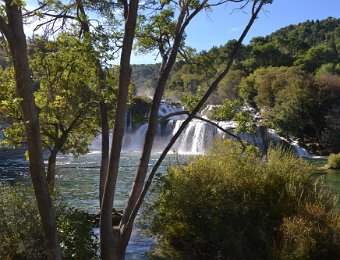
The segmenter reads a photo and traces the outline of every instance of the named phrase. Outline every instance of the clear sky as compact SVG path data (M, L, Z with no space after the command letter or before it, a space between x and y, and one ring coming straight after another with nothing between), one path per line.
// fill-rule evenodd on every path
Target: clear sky
M308 20L325 19L328 17L340 18L340 0L274 0L272 4L264 6L266 11L262 11L247 36L244 43L248 43L250 39L256 36L265 36L281 28L292 24L296 24ZM207 50L214 46L218 46L224 44L229 40L238 38L249 19L250 15L239 11L231 11L238 6L229 4L225 6L219 7L210 13L202 13L194 19L187 29L187 37L186 44L198 50ZM139 55L132 57L132 63L136 64L149 63L155 63L155 55Z

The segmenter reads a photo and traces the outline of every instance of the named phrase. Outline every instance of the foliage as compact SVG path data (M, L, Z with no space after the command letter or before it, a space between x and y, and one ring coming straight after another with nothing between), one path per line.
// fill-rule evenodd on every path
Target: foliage
M57 228L61 237L61 249L63 253L63 257L66 259L91 259L96 258L96 254L98 249L98 238L95 234L93 230L93 216L88 213L74 208L66 207L62 205L57 209L58 221Z
M239 100L225 100L221 106L217 107L214 111L213 115L213 119L215 119L221 121L228 121L232 120L238 111L240 110L241 104Z
M199 87L197 91L197 93L193 94L191 92L187 92L182 95L181 102L189 111L192 111L198 103L200 101L201 97L204 93L204 91L202 87Z
M338 259L340 252L339 242L340 222L340 216L338 211L329 212L323 205L307 204L301 208L297 215L284 218L279 230L280 236L280 241L277 248L274 251L274 255L279 259Z
M131 78L135 86L136 95L139 95L148 88L152 88L152 80L156 77L159 70L160 64L158 63L156 64L148 64L132 65L132 73Z
M40 110L41 129L44 148L52 150L56 143L60 143L62 134L67 133L68 138L60 148L62 152L72 152L75 154L84 153L88 144L93 138L96 120L95 121L96 107L94 103L91 107L88 103L97 99L95 69L88 65L90 61L85 53L85 50L76 39L65 35L61 35L57 42L47 42L43 39L36 39L34 53L31 63L36 78L39 79L35 96L36 103ZM15 86L14 82L8 80L1 85L3 94L1 98L2 105L2 109L12 123L5 129L4 134L9 145L22 145L25 141L22 130L23 124L20 114L19 103L15 101L13 105L11 100L15 99ZM6 68L13 75L13 68ZM8 82L13 82L10 84L5 84ZM68 127L75 125L71 129Z
M340 123L339 106L334 106L336 107L332 109L326 114L325 119L326 126L323 130L321 136L321 144L330 152L336 152L334 153L340 152Z
M6 51L6 43L3 37L1 35L0 38L0 68L4 69L8 64L8 55Z
M220 83L217 91L216 98L216 99L218 103L222 103L226 99L238 99L239 97L239 86L241 81L246 75L243 71L239 70L231 70L227 75Z
M336 50L335 50L326 44L320 44L318 45L313 47L308 50L304 56L298 59L294 62L294 65L299 66L304 70L308 72L314 72L324 64L331 63L336 63L338 58L337 59L337 54Z
M105 70L106 89L101 89L98 71L96 64L97 54L89 45L88 38L82 40L64 32L54 41L50 41L42 37L36 37L30 44L30 62L35 81L35 102L39 110L42 147L50 152L48 163L47 179L53 190L55 171L56 157L59 152L65 154L70 153L76 156L86 153L90 144L99 131L99 100L104 100L109 110L108 120L112 120L113 114L112 106L115 104L117 80L116 74ZM5 121L7 125L3 132L5 138L2 142L8 146L20 147L26 143L25 131L20 109L20 99L15 98L15 83L14 71L12 67L7 67L4 72L4 76L0 80L0 88L1 92L0 99L0 120Z
M291 25L283 28L265 37L254 37L248 45L242 45L238 55L233 65L233 69L219 85L219 89L210 100L211 104L221 104L225 98L238 98L239 90L240 80L258 69L272 67L290 67L295 65L306 72L318 73L329 72L333 74L337 74L339 70L339 58L336 54L340 52L340 31L339 29L340 19L332 18L328 18L324 20L308 21L295 25ZM199 89L204 88L218 73L227 61L232 50L237 40L230 40L224 45L214 47L207 51L202 51L198 53L193 50L188 50L186 56L181 55L169 80L168 87L168 95L171 91L172 96L187 99L189 98L182 94L190 92L194 96ZM172 41L168 30L163 34L153 22L148 23L148 27L141 30L143 37L141 37L138 46L144 46L155 45L162 38ZM240 91L241 96L248 102L253 105L255 94L248 90L242 94L246 86L247 81L243 81L243 86ZM151 78L153 74L149 76L143 75L143 78ZM144 41L150 41L150 44L142 44ZM168 10L162 14L163 20ZM169 19L169 26L173 26Z
M145 96L139 96L133 98L129 113L130 113L131 117L130 118L131 122L128 122L133 126L131 127L139 126L142 124L140 123L145 123L147 122L150 111L151 105L151 101L152 101L149 97Z
M39 215L34 196L33 191L23 186L17 185L12 187L1 182L0 191L0 257L3 259L46 259L46 253L44 245L44 240ZM92 228L93 224L88 213L75 209L66 207L65 205L57 204L58 226L58 230L61 237L62 253L64 258L69 259L90 259L95 258L97 250L97 240Z
M303 70L296 67L268 67L257 70L241 81L240 88L240 95L244 101L260 110L263 118L268 125L287 135L292 135L300 138L313 139L323 145L327 150L332 151L337 149L339 141L338 130L340 126L338 118L338 114L340 102L340 77L337 75L333 75L328 72L320 73L314 76L306 73Z
M153 16L146 16L140 15L139 18L138 29L137 27L138 41L136 47L139 51L143 53L147 53L153 50L158 49L161 45L161 55L165 55L171 47L172 42L175 34L176 21L174 20L175 14L174 8L170 5L166 5L166 7L154 12Z
M21 122L20 105L21 99L15 97L13 91L15 88L15 82L14 71L13 67L8 67L3 70L0 67L0 72L2 76L0 79L0 120L8 124L12 123L12 125L16 128L12 130L13 134L9 139L0 140L0 144L1 143L8 146L13 145L16 147L22 145L21 141L21 137L24 132L24 125L22 121ZM2 131L6 137L8 131L6 129Z
M46 254L40 220L33 193L28 191L29 190L21 186L11 187L5 184L1 183L0 190L0 258L5 259L13 259L26 257L30 259L44 259Z
M244 153L240 145L226 140L222 145L218 145L206 156L200 156L194 159L186 166L171 167L168 171L168 176L161 176L160 195L150 209L149 214L151 221L151 232L157 236L159 244L160 254L166 257L166 251L173 255L177 254L179 258L200 259L204 258L215 259L267 259L282 255L282 259L291 242L290 235L297 234L297 230L291 230L288 223L302 217L307 224L303 226L306 236L298 236L296 243L306 246L302 240L314 241L313 248L306 253L306 258L333 256L340 257L339 242L336 238L340 231L340 215L335 209L336 197L324 183L322 179L315 179L311 177L311 168L307 162L279 149L270 149L266 158L260 158L254 150L249 149ZM315 228L310 234L306 231L313 223ZM318 207L323 211L317 212Z
M235 121L237 124L235 131L237 133L243 133L247 132L251 133L255 131L255 127L252 116L250 115L249 111L246 111L239 100L228 100L228 99L223 102L223 104L219 106L215 109L213 113L212 118L217 120L220 121Z
M328 164L327 164L330 169L340 169L340 153L336 154L330 154L328 158Z
M40 117L42 127L43 143L46 148L52 149L56 143L62 141L55 138L57 136L61 137L67 131L67 139L59 150L64 153L83 154L92 140L98 127L97 106L96 101L99 101L99 84L95 66L90 64L93 63L95 54L90 52L85 43L81 43L77 38L65 34L60 36L56 42L47 42L43 49L47 50L35 49L32 61L32 66L36 78L39 83L39 90L35 93L35 97L37 105L41 110Z

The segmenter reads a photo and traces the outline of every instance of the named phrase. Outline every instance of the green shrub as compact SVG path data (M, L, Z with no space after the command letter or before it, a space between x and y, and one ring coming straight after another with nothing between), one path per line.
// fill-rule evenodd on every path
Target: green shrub
M328 158L328 167L331 169L340 169L340 153L336 154L330 154Z
M63 206L59 206L57 211L58 217L58 221L57 226L61 239L61 248L64 259L95 259L97 254L98 246L98 237L94 234L93 227L93 217L88 213L74 208L70 208Z
M29 189L21 185L9 186L0 182L0 259L46 259L46 253L44 243L44 239L37 207L33 192ZM85 212L67 207L61 204L57 204L57 215L58 221L57 225L60 236L62 253L64 259L92 259L96 257L97 249L96 237L93 231L91 217Z
M326 244L322 242L323 237L327 241L331 235L339 234L339 213L335 211L336 196L326 187L322 180L311 179L311 168L307 162L279 149L270 149L266 158L260 158L256 151L249 150L244 153L238 144L227 141L222 145L218 145L206 156L200 156L184 167L173 167L168 170L168 175L161 178L160 194L158 199L151 207L148 213L151 220L151 231L158 239L159 245L156 251L165 258L170 255L175 255L179 258L200 259L264 259L287 256L280 251L295 249L290 247L288 223L293 222L298 218L302 218L307 223L306 230L312 225L317 224L321 231L306 238L315 241L324 247L324 251L331 251ZM308 210L309 206L323 208L325 218L315 216ZM309 257L313 257L313 252L308 251ZM339 248L340 240L334 242Z
M320 205L305 204L296 215L284 218L280 227L279 247L276 251L276 258L281 259L339 259L340 253L340 214L337 212L330 212Z
M36 206L35 200L32 192L20 185L12 187L0 183L0 257L2 259L14 259L18 258L39 259L44 259L46 254L39 216Z

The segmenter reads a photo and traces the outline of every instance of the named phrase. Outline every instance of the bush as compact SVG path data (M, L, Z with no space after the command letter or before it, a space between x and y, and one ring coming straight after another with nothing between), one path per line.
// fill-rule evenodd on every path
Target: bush
M340 169L340 153L336 154L330 154L328 158L328 168L333 169Z
M339 259L340 253L340 214L337 212L330 212L320 205L305 204L296 215L284 218L280 227L280 241L278 250L276 251L278 260L279 259Z
M21 185L18 185L13 187L0 183L0 259L47 259L44 243L44 239L39 216L33 191ZM93 232L92 225L89 214L72 208L68 208L64 205L57 205L57 215L58 221L57 225L60 235L62 254L65 259L91 259L96 257L97 249L96 237Z
M0 257L2 259L15 259L19 258L38 259L44 259L46 255L44 244L44 240L40 223L39 215L36 206L35 200L32 192L20 185L12 187L0 183Z
M57 211L58 217L57 229L58 229L61 239L61 248L64 259L92 259L96 258L97 254L98 246L98 239L93 230L93 216L88 213L74 208L70 208L63 206L59 206Z
M283 252L300 249L290 247L290 237L291 233L299 234L298 230L290 227L303 228L307 231L309 227L321 228L319 232L306 233L307 237L297 237L301 240L305 239L313 241L315 248L323 247L326 256L330 252L334 253L333 246L340 246L340 240L333 240L331 246L322 241L329 241L331 236L339 235L339 214L335 209L336 197L325 185L322 180L311 179L311 168L307 162L279 149L270 149L266 158L260 158L255 150L249 150L244 153L238 144L227 141L222 145L218 145L206 156L200 156L184 167L179 166L170 168L167 176L161 178L160 194L158 199L151 207L151 231L158 238L159 244L157 249L160 257L174 256L192 259L266 259L276 257L286 256ZM304 220L305 226L294 225L300 219ZM308 257L313 257L314 251L307 250L309 243L306 247ZM318 211L314 208L323 208L323 215ZM340 253L336 252L335 256L340 257Z

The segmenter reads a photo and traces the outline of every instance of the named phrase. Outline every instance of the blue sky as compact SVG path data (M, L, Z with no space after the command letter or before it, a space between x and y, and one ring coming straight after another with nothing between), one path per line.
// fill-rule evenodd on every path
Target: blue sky
M340 18L340 0L274 0L272 5L265 5L265 12L262 11L250 31L244 43L248 43L250 39L256 36L265 36L281 28L292 24L296 24L308 20L325 19L328 17ZM186 44L199 50L207 50L214 46L225 44L228 40L235 39L239 37L249 18L249 14L241 12L231 11L238 6L230 4L225 6L219 7L210 13L202 13L194 19L187 29L187 37ZM148 55L134 55L132 58L132 63L137 64L146 63L155 63L155 56L150 54Z

